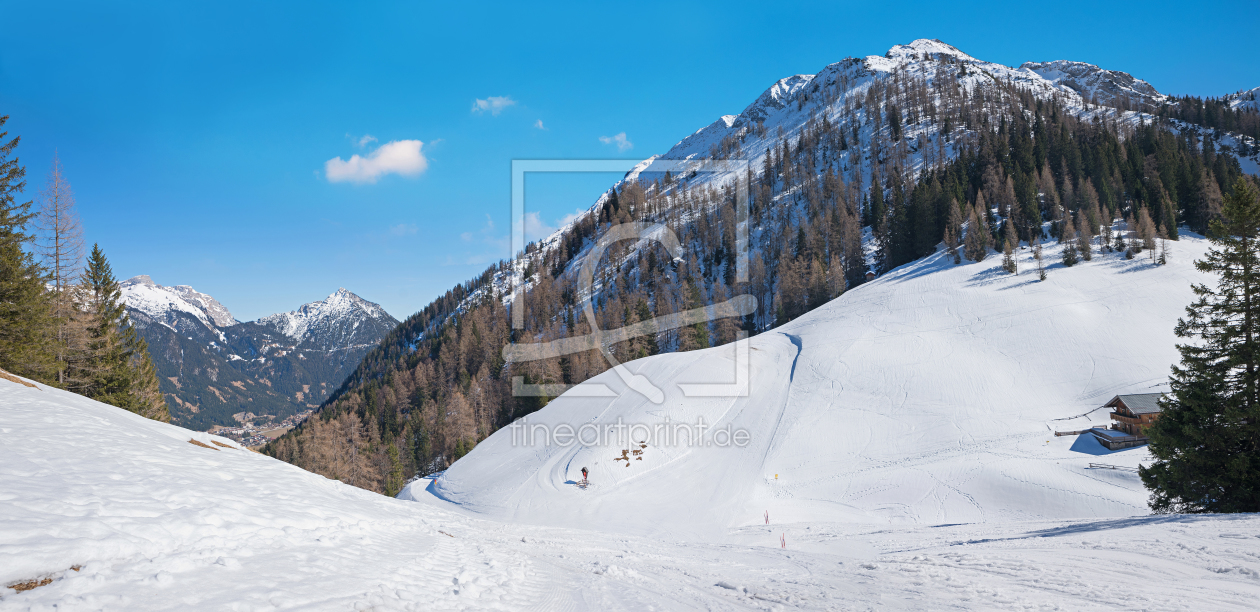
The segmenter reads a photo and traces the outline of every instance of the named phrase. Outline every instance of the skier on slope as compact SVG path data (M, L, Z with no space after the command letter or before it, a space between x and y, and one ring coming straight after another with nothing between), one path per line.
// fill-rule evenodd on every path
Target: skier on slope
M583 476L583 482L586 482L587 480L588 475L588 471L586 467L581 468L581 472Z

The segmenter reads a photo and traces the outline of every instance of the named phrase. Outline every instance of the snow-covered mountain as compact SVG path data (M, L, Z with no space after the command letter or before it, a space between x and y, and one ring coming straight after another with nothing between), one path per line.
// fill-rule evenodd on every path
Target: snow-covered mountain
M1001 82L1028 91L1042 99L1059 98L1068 110L1084 117L1112 114L1135 124L1139 116L1132 112L1117 112L1116 105L1124 99L1123 111L1142 102L1161 103L1167 99L1148 83L1123 72L1102 69L1091 64L1070 61L1030 62L1016 68L978 59L948 44L936 39L919 39L905 45L895 45L885 55L850 58L828 65L816 75L794 75L777 81L738 115L727 115L687 137L660 157L670 160L700 158L713 154L723 141L739 140L744 159L757 168L768 147L799 133L809 121L825 114L831 122L844 122L849 109L858 127L858 142L852 143L853 151L868 154L870 139L880 127L870 121L863 100L874 82L893 78L918 79L930 88L941 74L957 74L959 86L973 89ZM906 138L921 139L919 150L937 147L942 125L932 121L907 127ZM849 166L861 166L860 160L850 155L846 160ZM952 158L957 149L946 146L943 151ZM915 168L922 168L922 157L915 161ZM1097 104L1109 108L1100 113Z
M139 275L119 283L123 299L129 308L143 312L151 319L173 326L181 324L186 320L176 314L178 313L190 315L205 326L213 328L224 328L240 323L231 314L229 310L212 297L185 285L166 287L157 284L147 275Z
M169 287L157 284L146 274L119 283L131 319L146 339L175 423L205 429L217 425L228 426L240 424L233 415L250 413L277 420L317 407L346 378L367 351L399 323L379 306L341 288L326 299L306 304L295 311L273 315L251 322L239 322L228 309L212 297L185 285Z
M300 344L320 347L324 350L376 343L386 333L397 325L398 321L388 314L377 304L368 301L342 288L324 300L308 303L297 310L268 316L254 322L258 325L273 329Z
M266 316L251 323L272 330L298 343L324 350L335 350L375 343L398 322L377 304L366 300L344 288L340 288L324 300L308 303L293 311ZM150 320L179 329L188 322L187 315L209 328L221 330L241 323L217 300L186 285L168 287L157 284L147 275L140 275L120 282L123 300L130 309L141 312Z
M742 526L703 539L655 538L564 527L545 527L473 516L461 509L389 499L240 448L230 440L154 421L57 389L0 379L0 600L4 611L301 609L306 610L727 610L804 609L954 610L1058 607L1071 610L1252 610L1259 595L1260 517L1253 515L1086 516L1065 520L906 525L800 521L773 506L767 522L759 506ZM958 462L933 469L919 463L902 468L925 482L943 474L957 482L969 474L1003 469L1013 486L1023 481L1030 462L1021 456L995 455L991 463ZM1077 479L1101 491L1128 485L1120 472L1088 469L1076 459L1058 469L1088 474ZM809 472L828 459L822 456L779 475L792 480L786 500L807 496ZM669 508L692 492L660 482L657 497L633 499L633 504ZM574 509L606 509L607 492L598 484L565 500ZM1064 439L1051 438L1053 449L1037 449L1042 464L1052 465ZM871 496L888 495L890 482L868 488ZM1035 497L1042 500L1066 493L1044 488ZM943 482L937 489L946 499L955 494Z
M1148 83L1125 72L1103 69L1095 65L1077 61L1058 60L1047 62L1027 62L1020 67L1034 72L1053 83L1070 88L1092 103L1121 108L1128 108L1138 104L1155 104L1164 102L1168 98Z

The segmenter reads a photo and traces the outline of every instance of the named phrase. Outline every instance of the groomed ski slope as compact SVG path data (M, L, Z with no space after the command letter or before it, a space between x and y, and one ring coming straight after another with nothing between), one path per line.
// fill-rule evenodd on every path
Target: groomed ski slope
M1132 388L1143 388L1164 364L1148 354L1164 349L1172 303L1182 298L1196 241L1181 242L1169 267L1152 269L1139 262L1099 261L1071 270L1054 270L1046 285L995 278L984 264L954 268L929 259L865 287L824 311L754 340L755 400L778 390L780 405L692 404L686 410L771 428L745 452L720 460L702 448L668 463L652 452L644 455L654 468L634 475L593 461L595 485L583 492L547 479L556 469L550 455L511 457L490 439L458 464L437 484L447 488L483 469L488 488L481 505L455 506L426 493L426 480L403 493L424 503L385 498L239 448L228 440L152 421L63 391L0 380L0 610L702 610L887 609L1250 610L1260 595L1260 516L1145 516L1136 482L1123 472L1084 469L1087 460L1133 464L1142 457L1131 450L1099 458L1070 451L1075 441L1044 436L1046 416L1007 418L992 410L986 385L1032 385L1029 402L1058 414L1091 407L1105 376L1129 375ZM1058 309L1080 309L1072 326L1032 311L1034 334L994 303L968 318L966 292L1051 292ZM837 357L874 342L915 348L916 379L886 367L892 355L868 364ZM846 370L901 386L898 393L872 395L864 409L844 409ZM1150 336L1129 337L1140 345L1107 360L1070 370L1064 364L1144 323ZM635 367L676 361L675 380L702 379L704 352L648 359ZM913 401L915 387L940 384L944 363L956 365L958 392L941 387L931 402ZM938 310L965 319L972 340L933 350L933 341L967 337L955 328L940 328ZM538 466L512 488L483 462ZM1159 309L1124 308L1104 318L1116 291L1164 305ZM959 360L997 354L981 365L1007 364L1004 375L970 373ZM874 331L845 330L836 321L861 315ZM51 583L19 594L2 586L44 578ZM906 293L936 277L945 295ZM527 519L525 523L473 515L469 508ZM1065 351L1067 327L1083 342L1081 351ZM913 427L898 424L916 405L923 416ZM626 534L631 530L681 533L689 537ZM538 415L541 419L570 404L562 398ZM1014 381L1036 367L1041 382ZM950 276L970 283L948 289ZM506 503L488 503L498 491Z
M650 357L627 366L664 389L666 400L660 406L626 387L611 370L594 379L621 393L616 398L563 395L529 418L526 427L617 423L707 422L717 429L747 430L752 440L743 448L715 446L711 433L701 445L649 445L638 460L616 461L626 443L562 447L536 437L531 444L508 428L493 434L415 498L435 497L500 520L706 540L729 529L763 522L765 512L783 521L894 524L989 523L1018 520L1146 515L1146 494L1135 472L1089 469L1090 462L1134 467L1149 457L1144 447L1110 453L1089 436L1054 437L1053 431L1074 431L1109 424L1108 410L1098 408L1116 394L1165 390L1170 365L1178 360L1173 327L1192 299L1191 283L1214 282L1192 267L1208 246L1200 237L1171 242L1169 264L1157 267L1143 254L1131 261L1116 252L1064 269L1057 244L1044 249L1049 279L1039 283L1030 251L1021 252L1019 276L1002 273L1000 255L955 266L943 252L899 268L782 327L751 338L751 394L733 399L684 397L678 383L734 381L733 347ZM572 484L583 466L590 468L592 486L581 491Z
M123 411L51 388L31 389L0 378L0 611L293 610L590 610L595 611L861 609L899 610L1038 609L1099 610L1251 610L1260 594L1260 518L1255 515L1126 518L920 526L772 522L733 530L705 543L482 520L441 508L378 496L242 449L207 449L187 442L232 444L224 439L142 419ZM1 586L43 578L52 582L20 594Z

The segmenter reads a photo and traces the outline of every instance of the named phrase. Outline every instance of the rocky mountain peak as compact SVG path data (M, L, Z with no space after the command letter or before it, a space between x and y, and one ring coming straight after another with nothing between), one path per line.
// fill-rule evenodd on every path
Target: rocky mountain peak
M1033 72L1055 84L1065 86L1081 95L1085 100L1109 106L1120 106L1123 99L1136 103L1153 103L1162 101L1167 98L1147 82L1124 72L1104 69L1089 63L1065 60L1056 60L1048 62L1026 62L1019 68Z
M229 327L238 323L229 310L211 296L197 291L189 285L167 287L157 284L147 275L139 275L119 283L124 302L130 307L143 313L153 320L172 326L176 324L177 312L190 315L212 329Z
M377 304L366 300L342 287L323 300L304 304L296 310L264 317L256 322L300 343L309 342L321 349L339 348L365 342L372 342L399 323Z

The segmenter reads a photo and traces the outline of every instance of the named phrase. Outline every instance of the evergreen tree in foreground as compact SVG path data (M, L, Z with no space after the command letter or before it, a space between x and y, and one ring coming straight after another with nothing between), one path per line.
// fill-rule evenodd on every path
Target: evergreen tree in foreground
M45 290L46 274L28 249L34 239L26 227L33 215L30 202L18 203L17 197L25 188L25 170L16 157L11 157L21 138L17 136L6 142L7 132L0 131L0 368L16 374L49 383L56 379L56 368L53 349L55 328L50 297ZM8 116L0 116L0 130L7 120Z
M1176 335L1198 341L1178 346L1182 363L1173 367L1170 396L1162 401L1162 415L1146 430L1155 463L1140 469L1140 477L1152 493L1149 504L1156 513L1260 512L1260 245L1260 199L1254 186L1240 177L1223 203L1223 220L1212 221L1208 236L1214 246L1195 267L1220 276L1216 289L1197 284L1192 288L1199 298L1187 308L1187 318L1178 321Z
M69 353L75 355L66 377L73 390L96 400L126 409L151 419L168 422L170 418L167 404L159 389L156 372L148 354L147 345L132 326L126 313L119 286L99 245L94 244L78 291L81 301L78 308L85 331L81 336L84 344Z

